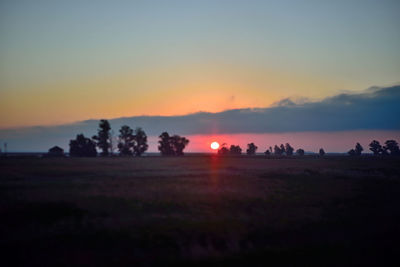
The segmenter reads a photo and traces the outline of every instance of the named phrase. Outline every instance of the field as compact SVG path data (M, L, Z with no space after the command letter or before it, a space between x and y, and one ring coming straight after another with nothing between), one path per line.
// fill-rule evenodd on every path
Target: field
M225 266L394 266L400 264L400 159L377 159L370 157L353 158L347 157L268 159L261 157L220 157L205 155L180 157L106 158L34 158L30 159L6 158L0 159L0 249L2 266L167 266Z

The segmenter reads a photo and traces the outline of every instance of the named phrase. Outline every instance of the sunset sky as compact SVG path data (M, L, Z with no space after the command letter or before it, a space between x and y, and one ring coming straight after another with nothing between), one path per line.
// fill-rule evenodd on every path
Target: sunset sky
M176 115L203 111L216 112L232 108L265 107L286 97L306 97L316 100L345 90L359 91L374 85L385 86L400 82L400 18L400 2L387 0L339 1L222 1L44 1L12 0L0 2L0 128L37 125L51 125L90 119L143 115Z
M253 134L254 139L261 138L259 134L294 133L285 136L294 142L307 139L302 133L308 132L308 140L314 140L338 131L348 131L347 136L367 138L396 138L400 137L399 107L394 100L399 99L400 83L400 0L348 0L326 1L322 0L276 1L241 0L185 1L111 1L3 0L0 4L0 141L7 142L17 150L29 149L15 138L25 131L43 138L52 130L53 137L44 142L31 140L33 150L46 150L48 145L60 142L66 147L69 140L80 131L91 135L95 130L94 123L84 124L87 131L75 126L86 120L110 119L134 117L131 127L142 126L153 137L158 136L159 124L179 134L190 134L195 137L188 148L194 151L204 150L203 144L211 142L211 134L219 134L235 142L246 142L238 134ZM229 128L229 121L238 122L238 115L232 110L262 108L262 118L254 111L248 121L254 124L249 128L245 121L237 127ZM191 115L199 111L207 112L208 128L198 128L205 120L191 121ZM292 121L296 127L269 127L277 117ZM166 122L181 118L188 121L173 128ZM331 118L348 118L347 123L331 122ZM371 123L361 114L377 114ZM339 147L331 142L332 151L340 151L348 143ZM321 113L321 107L344 112ZM167 118L158 124L159 116L184 116ZM62 127L54 128L25 128L30 126ZM377 88L389 88L377 93L370 93ZM269 126L261 129L253 126L257 124ZM60 134L65 124L72 126ZM286 112L286 108L294 105L295 109ZM296 118L298 108L303 117ZM143 122L141 115L151 116ZM309 121L301 126L295 122ZM119 128L118 119L113 125ZM302 103L308 103L304 109Z

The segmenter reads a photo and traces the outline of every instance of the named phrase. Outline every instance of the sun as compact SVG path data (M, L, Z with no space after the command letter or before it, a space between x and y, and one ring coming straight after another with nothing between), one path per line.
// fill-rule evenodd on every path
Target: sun
M218 142L215 141L211 143L211 149L215 150L219 148L219 146L220 146Z

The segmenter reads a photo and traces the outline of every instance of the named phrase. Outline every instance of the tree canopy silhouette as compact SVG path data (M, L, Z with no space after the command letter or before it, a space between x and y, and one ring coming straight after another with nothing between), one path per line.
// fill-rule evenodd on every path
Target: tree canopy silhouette
M378 142L380 141L373 140L369 145L370 148L369 148L373 153L376 156L382 154L382 151L383 149L380 143Z
M364 150L360 143L357 142L356 146L355 147L355 151L357 156L360 156L363 150Z
M398 141L392 140L387 140L383 149L384 151L388 151L390 152L389 154L393 156L398 155L400 155L400 151L399 146L397 142Z
M284 148L283 146L283 150L282 152L282 147L280 147L276 145L274 147L274 154L277 155L282 155L285 151L284 152Z
M129 126L125 125L123 125L119 131L120 132L119 137L118 148L121 156L122 155L133 155L134 139L133 131Z
M240 155L242 152L242 150L239 145L235 146L237 145L231 145L229 151L230 154L235 155Z
M288 143L286 143L285 147L285 151L287 156L292 156L293 154L294 148Z
M247 150L246 151L247 155L255 155L256 151L258 147L253 143L249 143L248 146Z
M323 148L320 148L319 151L319 156L323 157L326 153L325 152Z
M218 155L225 155L229 154L229 150L225 145L224 143L220 148L219 150L218 148Z
M97 155L96 147L96 143L90 139L85 137L83 134L78 134L75 140L70 140L70 145L69 143L70 148L69 153L71 157L96 157Z
M189 144L189 140L184 137L177 135L170 136L167 132L163 132L159 137L160 139L158 148L162 155L165 156L171 155L172 156L179 156L184 155L183 151L188 144Z
M349 155L352 156L360 156L363 150L364 150L360 143L357 142L355 147L354 149L350 149L348 152Z
M98 134L92 137L96 142L96 144L102 151L100 155L103 156L107 156L109 155L109 151L111 147L111 143L110 139L111 135L110 132L111 128L109 123L108 120L101 119L99 124L98 133Z
M139 127L135 129L134 140L133 151L136 157L137 156L141 156L148 148L147 140L147 136L143 129Z

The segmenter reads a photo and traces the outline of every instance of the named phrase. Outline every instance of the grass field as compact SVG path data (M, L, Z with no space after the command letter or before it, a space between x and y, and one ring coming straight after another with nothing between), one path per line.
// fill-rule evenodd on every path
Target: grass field
M151 265L210 266L393 266L400 264L400 159L386 159L338 157L291 159L268 159L261 157L240 157L186 156L182 157L105 158L16 159L8 158L0 159L0 249L2 266L147 266Z

